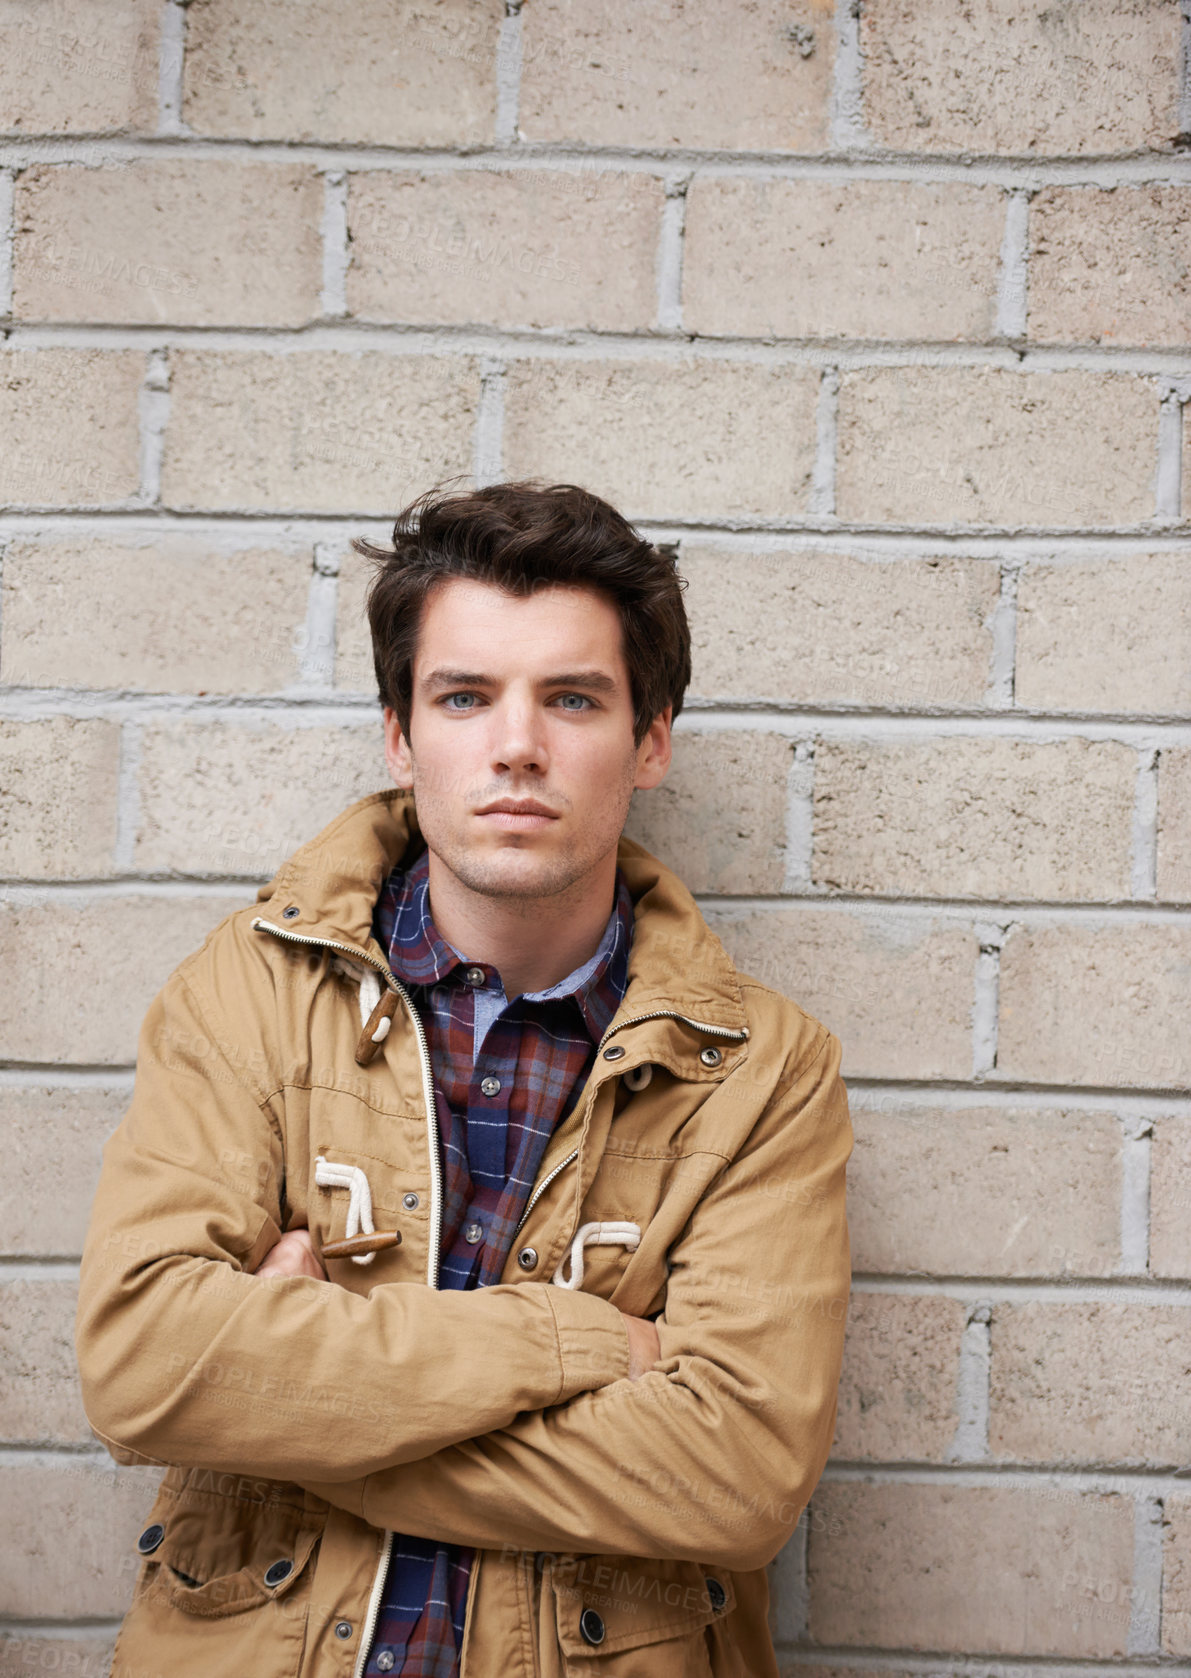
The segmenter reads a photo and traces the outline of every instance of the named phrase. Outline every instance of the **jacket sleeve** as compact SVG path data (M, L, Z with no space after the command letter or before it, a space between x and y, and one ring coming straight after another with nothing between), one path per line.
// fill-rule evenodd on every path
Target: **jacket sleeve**
M833 1435L850 1277L844 1172L853 1141L837 1040L825 1031L788 1087L763 1112L745 1148L713 1183L672 1251L665 1312L659 1323L661 1366L637 1382L623 1381L518 1419L507 1427L349 1485L301 1483L374 1525L464 1545L698 1560L741 1570L767 1565L788 1538L823 1469Z
M284 1159L276 1088L211 1025L182 964L153 1003L141 1030L133 1104L106 1144L82 1260L75 1337L84 1408L93 1431L119 1462L204 1467L296 1480L304 1473L347 1480L507 1425L522 1411L552 1406L628 1372L630 1350L622 1316L608 1301L565 1295L545 1284L495 1286L480 1292L436 1292L421 1284L380 1284L365 1298L310 1277L260 1278L251 1274L281 1234Z

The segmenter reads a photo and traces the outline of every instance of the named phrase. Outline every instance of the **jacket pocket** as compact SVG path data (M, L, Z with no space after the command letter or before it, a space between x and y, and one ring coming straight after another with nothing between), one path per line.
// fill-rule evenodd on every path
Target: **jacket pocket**
M559 1673L578 1678L719 1678L712 1663L713 1625L728 1618L735 1606L735 1590L731 1574L693 1562L640 1560L603 1556L560 1558L543 1573L542 1612L544 1618L552 1601L560 1660Z
M143 1560L134 1595L117 1639L115 1670L169 1673L171 1678L208 1678L215 1672L253 1672L253 1678L296 1678L305 1642L315 1566L325 1514L312 1514L286 1496L302 1499L301 1490L272 1481L203 1471L200 1478L226 1490L197 1489L198 1472L171 1468L161 1485L137 1544Z

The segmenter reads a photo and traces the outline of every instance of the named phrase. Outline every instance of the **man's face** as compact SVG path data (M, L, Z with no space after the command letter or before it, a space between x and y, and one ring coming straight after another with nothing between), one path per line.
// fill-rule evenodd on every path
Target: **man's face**
M395 783L414 791L419 824L429 847L467 887L489 897L548 898L583 880L615 851L634 789L658 785L670 764L670 706L657 718L639 748L633 744L633 708L618 611L607 597L592 589L552 586L520 599L486 583L456 578L436 586L423 610L413 672L410 738L402 736L394 711L385 708L386 760ZM546 813L492 811L493 804L528 802Z

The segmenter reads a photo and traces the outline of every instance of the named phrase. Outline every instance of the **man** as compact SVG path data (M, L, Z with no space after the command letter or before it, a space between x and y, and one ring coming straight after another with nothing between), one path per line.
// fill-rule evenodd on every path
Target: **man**
M837 1040L791 1001L737 971L677 877L622 831L633 791L661 782L690 673L689 635L676 568L604 502L577 487L511 484L419 499L397 519L392 551L356 544L377 561L369 609L392 789L357 802L285 864L251 908L231 914L172 976L146 1016L132 1108L107 1145L82 1266L76 1342L87 1416L117 1461L167 1467L137 1547L144 1559L116 1648L115 1672L318 1678L383 1673L549 1678L561 1673L775 1675L764 1569L790 1535L824 1465L832 1435L850 1273L843 1182L852 1140Z

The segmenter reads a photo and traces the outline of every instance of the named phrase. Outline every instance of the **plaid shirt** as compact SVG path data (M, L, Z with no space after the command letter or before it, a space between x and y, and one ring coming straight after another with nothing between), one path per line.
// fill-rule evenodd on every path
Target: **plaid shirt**
M625 992L634 915L632 900L618 868L615 903L596 954L552 988L507 1000L497 968L470 961L440 938L430 917L427 851L406 870L396 869L380 892L374 915L374 932L396 975L407 986L425 1028L435 1071L435 1099L442 1150L444 1198L439 1287L464 1289L498 1283L552 1130L572 1111L593 1063L595 1051ZM421 1678L457 1678L473 1550L396 1533L365 1673Z

